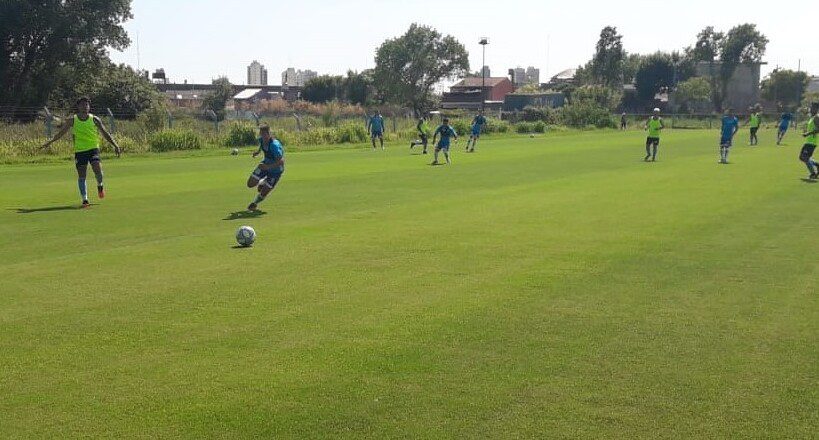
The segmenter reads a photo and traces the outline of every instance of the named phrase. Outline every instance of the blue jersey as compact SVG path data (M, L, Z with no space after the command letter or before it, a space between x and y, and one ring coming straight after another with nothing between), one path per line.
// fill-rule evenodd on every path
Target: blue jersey
M384 120L381 115L377 115L372 117L369 121L369 125L371 132L383 132L384 128Z
M780 119L780 128L784 130L788 129L790 126L791 122L793 119L793 115L790 113L783 113Z
M473 119L472 126L473 130L478 130L482 128L482 126L486 123L486 119L483 115L478 115Z
M276 139L271 138L270 142L265 145L263 139L259 138L260 150L265 154L262 163L268 165L273 164L283 159L284 153L282 144ZM268 171L274 174L280 174L284 172L284 163L277 168Z
M737 117L731 116L724 116L722 120L722 140L725 141L732 139L739 125L739 121Z
M449 147L451 142L451 137L457 137L457 133L455 132L454 128L448 125L442 125L437 128L435 133L440 136L440 140L438 144L439 147Z

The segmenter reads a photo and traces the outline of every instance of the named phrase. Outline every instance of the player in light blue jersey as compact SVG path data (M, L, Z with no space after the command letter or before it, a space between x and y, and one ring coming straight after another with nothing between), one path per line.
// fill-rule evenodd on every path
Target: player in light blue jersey
M378 110L375 110L372 117L368 121L367 129L370 134L371 138L372 144L373 149L376 149L376 139L379 139L381 148L383 150L385 149L384 144L384 132L385 126L384 119Z
M253 201L248 207L248 211L258 211L258 206L277 185L281 178L284 172L284 152L282 144L271 135L270 127L266 125L262 125L259 129L260 136L259 141L259 149L252 154L254 158L263 153L264 157L262 161L253 172L248 179L247 184L248 188L258 188L258 194Z
M733 138L739 130L739 119L734 115L733 110L729 108L726 110L722 120L720 147L720 159L719 163L724 164L728 164L728 156L733 143Z
M473 118L471 126L471 133L470 138L467 142L466 147L466 152L474 152L475 147L477 142L481 135L483 128L487 121L482 111Z
M787 111L784 111L780 118L779 126L777 136L777 145L781 145L781 144L791 125L794 118L793 114Z
M435 145L434 160L431 164L434 165L438 165L439 152L443 152L447 164L451 164L449 153L452 137L456 140L458 139L457 133L449 123L449 119L445 118L442 125L435 130L433 138L433 144ZM436 142L440 136L440 142Z

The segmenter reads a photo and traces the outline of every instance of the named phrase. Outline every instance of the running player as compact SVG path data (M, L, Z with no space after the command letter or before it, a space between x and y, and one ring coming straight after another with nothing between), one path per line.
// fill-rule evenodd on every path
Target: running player
M646 142L646 154L644 161L648 162L649 160L656 161L656 159L660 142L660 137L661 131L665 128L664 123L660 115L660 108L655 108L652 115L645 124L645 128L648 132L648 136Z
M443 119L443 124L435 130L433 138L433 144L435 144L434 159L431 165L438 165L439 161L438 160L439 152L443 151L447 165L451 163L449 153L451 142L451 138L453 138L457 141L458 137L457 132L450 126L448 117ZM440 134L440 142L436 143L436 142Z
M266 125L259 126L259 149L252 154L254 158L263 153L265 157L248 179L247 184L248 188L258 188L258 194L248 207L248 211L257 211L259 205L277 185L281 178L284 172L284 151L281 143L271 135L270 127Z
M781 145L782 142L793 120L793 114L787 111L782 113L780 118L778 131L777 136L777 145Z
M419 139L410 143L410 149L412 149L418 145L423 145L423 154L427 154L428 136L430 131L429 126L425 119L420 118L416 127L418 133Z
M477 142L481 135L483 127L486 123L486 119L481 111L474 117L472 122L470 139L467 141L466 150L468 152L474 152L475 147ZM469 147L471 142L471 148Z
M384 119L378 110L375 110L372 117L369 119L367 128L369 133L370 133L373 149L376 149L376 139L380 139L380 145L383 151L385 149L384 144L384 127L385 129Z
M739 130L739 120L733 113L733 109L726 109L722 122L720 148L720 159L719 163L724 164L728 164L728 156L733 143L733 138Z
M627 129L627 115L624 111L624 113L622 113L620 123L620 129L624 131Z
M812 157L817 146L817 135L819 135L819 127L817 127L819 108L819 103L811 103L810 113L811 117L808 121L806 131L803 135L806 139L805 144L800 153L800 160L805 163L810 172L809 179L814 180L819 179L819 166Z
M762 120L761 115L758 109L753 109L749 118L748 124L750 128L750 145L755 146L759 144L758 136L758 132L761 125Z
M105 198L105 194L101 164L99 134L114 147L115 154L119 157L121 152L120 148L98 117L90 113L92 103L88 97L81 97L76 101L77 113L65 122L59 132L50 140L43 145L43 149L49 148L51 144L63 137L68 131L72 130L74 146L75 165L78 176L78 186L82 201L82 208L87 208L91 206L88 199L86 182L87 168L90 163L97 181L98 197L101 199Z

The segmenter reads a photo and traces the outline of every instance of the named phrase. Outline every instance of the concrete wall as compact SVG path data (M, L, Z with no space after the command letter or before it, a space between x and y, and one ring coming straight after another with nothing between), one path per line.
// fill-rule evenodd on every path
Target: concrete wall
M727 90L727 95L723 101L723 107L727 108L730 107L740 112L760 102L761 64L758 63L754 64L743 64L738 66L732 78L729 82ZM697 75L702 77L719 76L721 64L717 62L712 64L706 62L702 62L697 65Z

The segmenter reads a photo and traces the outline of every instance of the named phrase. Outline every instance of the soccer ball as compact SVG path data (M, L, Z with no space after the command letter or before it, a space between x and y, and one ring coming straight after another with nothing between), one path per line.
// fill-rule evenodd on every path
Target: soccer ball
M231 151L231 155L236 156L239 154L239 150L237 148L233 148Z
M256 237L256 232L252 227L246 226L242 226L237 230L236 235L236 239L238 244L243 247L248 247L252 246L255 241Z

